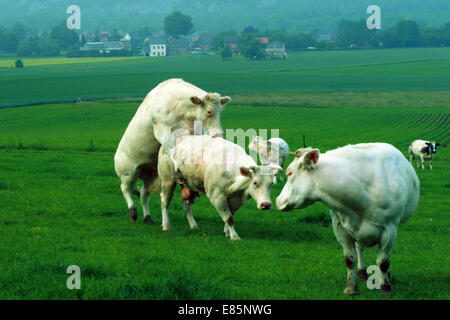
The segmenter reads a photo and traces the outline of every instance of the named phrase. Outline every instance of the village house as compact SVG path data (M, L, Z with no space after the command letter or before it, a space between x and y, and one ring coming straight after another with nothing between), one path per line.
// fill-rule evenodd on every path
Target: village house
M260 41L262 43L262 47L264 50L268 48L267 47L269 43L269 38L267 37L257 37L256 40Z
M279 41L275 41L268 44L266 50L265 50L267 58L284 58L286 57L285 44Z
M131 49L132 45L131 44L131 37L127 32L124 37L121 39L120 40L120 41L123 45L125 48L130 49Z
M177 55L188 54L189 52L190 43L188 39L173 39L169 41L168 40L167 49L167 55L170 56Z
M160 38L151 38L149 42L149 46L150 50L149 52L149 56L153 57L158 56L166 56L167 54L167 47L166 42L164 39Z
M326 42L331 42L336 41L336 36L334 33L327 31L323 31L319 33L316 38L316 41L319 42L325 41Z
M229 47L233 55L239 55L240 53L240 47L241 47L239 42L238 37L234 36L225 36L223 42L224 47Z

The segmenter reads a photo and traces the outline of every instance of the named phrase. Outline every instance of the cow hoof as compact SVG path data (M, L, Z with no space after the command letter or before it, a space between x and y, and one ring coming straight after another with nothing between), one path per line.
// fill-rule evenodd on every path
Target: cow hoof
M162 230L163 232L170 231L171 230L170 226L162 226Z
M389 296L392 294L391 287L391 285L389 284L382 284L380 288L380 291L382 295Z
M361 269L357 271L357 273L359 280L364 282L368 280L368 274L366 269Z
M133 208L129 208L129 214L130 220L134 223L137 219L138 218L137 209L136 207L131 207Z
M154 224L154 222L150 216L148 215L144 217L144 223L149 224Z
M358 290L352 287L346 287L343 292L345 294L352 296L354 296L358 294Z
M236 236L231 237L231 240L235 241L236 240L240 240L240 237L236 235Z

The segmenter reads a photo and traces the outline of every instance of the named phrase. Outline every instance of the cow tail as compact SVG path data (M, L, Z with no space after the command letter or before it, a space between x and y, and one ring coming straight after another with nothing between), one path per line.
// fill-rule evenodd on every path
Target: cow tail
M158 178L154 179L149 187L149 192L152 194L158 194L160 190L161 186L161 181L159 177L156 177Z

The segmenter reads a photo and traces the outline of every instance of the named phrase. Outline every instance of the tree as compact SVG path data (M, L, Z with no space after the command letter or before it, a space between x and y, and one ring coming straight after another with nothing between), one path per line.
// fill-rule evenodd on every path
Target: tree
M47 35L40 37L37 47L37 54L40 56L55 56L60 55L60 47L57 41Z
M171 14L165 17L164 22L164 29L166 33L176 38L181 35L187 35L191 33L193 27L192 18L188 15L183 14L179 11L176 11Z
M263 58L264 58L264 53L262 49L262 44L260 41L255 39L250 41L247 46L242 49L242 52L244 56L252 60L259 60Z
M17 55L21 57L30 56L32 56L35 51L35 49L36 43L31 39L24 39L20 41L20 42L17 49Z
M22 23L18 22L14 24L11 30L12 30L12 32L16 37L19 41L25 38L26 34L26 29L24 25Z
M109 38L109 40L114 41L118 41L122 38L121 37L117 29L114 29Z
M259 30L256 28L252 26L248 26L242 31L243 35L245 33L259 33Z
M308 47L312 47L316 45L316 41L314 40L310 34L302 33L298 33L294 35L288 35L286 41L286 48L292 50L306 49Z
M225 46L220 52L220 54L222 58L224 61L229 60L232 58L232 54L231 50L229 46Z
M401 46L404 47L418 46L422 43L422 38L417 22L410 20L401 20L396 24L395 29L401 41Z
M67 27L65 21L64 23L54 26L51 31L51 38L57 40L60 47L66 49L72 47L73 47L78 44L78 34L73 30L69 30Z
M226 36L237 36L237 33L234 31L224 31L214 36L213 40L212 41L212 47L217 50L224 47L224 43L223 45L225 35Z
M17 50L17 48L19 41L16 36L12 33L8 32L1 32L0 30L0 51L4 51L10 53L15 53Z
M24 66L22 60L18 59L15 61L15 67L18 68L23 68Z

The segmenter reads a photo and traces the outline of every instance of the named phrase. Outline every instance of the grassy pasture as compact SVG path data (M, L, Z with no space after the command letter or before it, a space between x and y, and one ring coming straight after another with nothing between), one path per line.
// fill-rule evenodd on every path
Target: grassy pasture
M0 68L13 68L16 66L14 64L17 59L21 59L26 67L54 65L79 64L77 63L91 63L106 62L135 59L139 59L139 57L89 57L77 58L55 57L44 57L22 58L20 57L14 58L7 57L9 58L0 58Z
M172 231L163 233L159 225L161 221L159 196L153 195L150 200L150 209L157 225L144 225L141 218L134 224L129 222L126 208L113 167L113 154L122 134L140 102L135 99L111 99L102 101L73 104L44 105L0 110L0 281L0 299L36 299L40 298L97 299L350 299L342 294L346 273L341 249L332 232L328 210L321 203L295 212L258 211L252 199L236 215L236 229L242 239L239 243L227 240L222 236L223 222L204 196L197 200L193 210L201 229L191 232L183 215L178 191L171 205ZM410 142L419 137L438 140L445 146L450 140L448 87L446 91L399 92L304 93L256 94L243 93L232 97L235 101L223 112L222 121L225 128L262 129L278 128L282 137L295 149L301 146L301 135L306 134L308 145L320 148L321 152L350 143L381 141L392 143L405 153ZM438 150L434 163L434 170L417 170L421 183L421 196L418 209L410 220L401 227L392 255L393 299L449 299L449 231L450 149L443 147ZM69 291L66 287L66 267L73 264L80 265L82 272L82 290ZM381 295L359 283L360 295L355 299L383 299ZM364 253L369 266L375 262L376 248L370 248ZM281 192L282 184L273 187L273 200ZM247 87L249 92L265 88Z
M37 60L36 65L26 61L24 69L0 68L0 107L42 103L75 101L79 95L83 100L90 99L128 97L143 97L149 90L160 82L172 77L181 77L209 91L218 91L225 94L321 92L340 91L433 91L448 90L450 86L450 48L419 48L413 49L372 50L303 52L290 55L287 60L250 61L240 57L224 63L219 56L184 56L149 58L100 58L97 63L92 63L92 58L83 59L51 58L47 60Z

